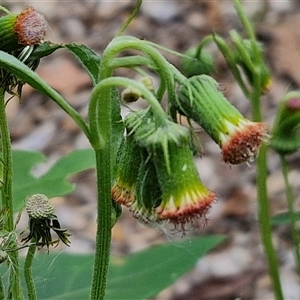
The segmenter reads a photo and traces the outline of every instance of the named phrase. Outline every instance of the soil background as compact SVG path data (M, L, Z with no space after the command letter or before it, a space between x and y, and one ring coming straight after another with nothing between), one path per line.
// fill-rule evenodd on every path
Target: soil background
M218 202L213 206L207 227L190 235L198 235L214 233L228 236L227 242L199 261L193 270L155 298L159 300L188 300L274 299L257 226L257 210L255 180L255 166L242 165L230 167L221 162L219 148L201 131L205 154L197 160L197 167L205 184L218 194ZM176 51L183 52L199 43L205 35L216 32L228 38L230 29L235 29L243 34L243 30L230 1L161 1L144 1L140 12L127 29L126 34L149 40ZM263 97L264 118L271 128L279 101L288 90L300 88L300 1L264 1L243 1L246 12L255 24L256 32L265 50L265 58L273 74L272 85L269 93ZM2 1L2 5L17 13L29 5L45 15L49 26L46 40L58 43L76 42L86 44L100 55L133 9L135 1L51 1ZM25 85L21 104L16 98L8 104L8 113L14 149L40 150L48 157L48 162L40 166L38 173L43 173L61 156L75 149L88 148L89 144L77 127L56 105ZM67 227L72 235L70 248L59 246L55 251L70 251L76 253L90 253L94 250L95 224L95 175L93 171L86 171L70 179L77 187L75 192L67 196L52 199L63 228ZM36 72L56 89L82 114L86 115L89 95L92 86L89 78L70 55L61 50L42 60ZM139 223L124 209L121 218L113 230L112 255L126 255L153 245L179 238ZM300 299L300 286L295 267L291 244L290 229L286 224L274 228L274 240L280 262L283 288L286 299ZM251 119L250 106L237 85L217 49L212 46L211 51L216 62L215 78L224 88L224 94L244 115ZM270 151L268 163L268 187L272 215L287 211L287 205L278 156ZM300 154L296 153L288 158L291 169L290 178L299 208L300 203ZM164 52L169 61L180 68L179 56ZM131 72L121 69L117 74L132 76ZM27 221L25 216L20 222L25 226Z

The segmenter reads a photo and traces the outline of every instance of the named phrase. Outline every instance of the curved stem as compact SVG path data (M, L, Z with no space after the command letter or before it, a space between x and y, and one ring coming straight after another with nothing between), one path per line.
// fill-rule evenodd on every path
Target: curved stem
M252 46L254 47L254 64L256 64L259 62L260 58L260 53L259 48L256 42L255 32L254 32L253 28L244 11L240 2L240 0L232 0L234 1L234 5L238 15L242 23L242 24L246 31L249 37L252 42Z
M9 130L6 115L5 109L4 94L5 92L1 87L0 92L0 130L2 145L2 157L1 162L3 165L3 176L2 181L3 185L1 190L2 194L2 207L8 211L7 220L4 229L8 232L14 232L14 219L13 221L14 212L12 190L12 159L11 142ZM10 289L9 293L13 296L14 299L22 299L22 294L20 282L20 274L18 256L18 251L10 251L9 254L9 263L11 267L10 270L9 281ZM12 246L12 248L15 248L16 242Z
M32 273L32 265L36 249L36 245L34 244L29 246L25 261L24 268L24 274L28 292L28 299L31 300L36 300L37 298L35 286Z
M286 195L287 199L290 218L291 224L291 234L295 250L295 254L296 268L299 275L300 275L300 253L299 249L300 245L300 241L299 236L296 225L297 220L294 208L294 198L291 186L289 183L288 176L288 164L284 155L281 155L280 157L282 168L282 172L284 180L285 186Z
M157 73L159 73L159 71L150 58L138 55L133 55L135 56L125 57L115 58L110 64L111 68L114 69L124 67L134 68L137 66L146 66ZM161 81L158 89L156 93L156 98L160 101L161 101L166 90L166 85L164 81ZM137 71L141 74L141 70Z
M176 97L175 86L173 76L171 71L169 67L169 63L166 60L152 45L152 43L135 38L127 36L122 36L113 40L110 44L106 49L104 54L110 57L110 61L112 62L114 57L120 52L129 49L134 49L140 51L151 58L152 64L158 72L160 76L164 80L168 90L168 95L170 102L175 102L173 101Z
M201 52L203 47L207 44L213 41L213 36L211 35L207 35L209 36L204 37L198 45L197 48L195 55L196 58L200 57Z
M89 113L90 125L90 129L94 134L98 132L99 124L98 125L99 119L103 119L103 105L100 109L99 112L101 115L98 120L98 114L97 110L98 108L99 96L101 96L103 102L105 90L109 89L114 86L122 86L126 87L130 86L140 91L143 97L149 104L151 106L157 121L163 123L167 119L167 115L153 94L142 84L131 79L120 77L110 77L100 81L96 86L93 91L90 100ZM93 137L93 142L92 146L96 149L102 148L105 144L104 137L101 135Z
M130 15L126 21L122 26L118 32L115 37L120 36L126 29L129 25L130 23L134 18L138 12L142 3L142 0L137 0L137 2L135 6L133 11L132 11Z
M227 63L231 71L238 83L242 91L246 98L250 98L251 94L249 90L245 84L239 69L236 64L234 56L231 50L226 43L221 37L216 34L214 36L213 34L213 39L219 50L222 54L226 60Z
M116 58L110 63L110 67L114 69L118 68L127 67L131 68L142 65L149 66L151 67L152 63L152 62L149 58L138 55L133 55L135 56L126 57L122 57ZM155 67L153 66L152 66L153 68Z

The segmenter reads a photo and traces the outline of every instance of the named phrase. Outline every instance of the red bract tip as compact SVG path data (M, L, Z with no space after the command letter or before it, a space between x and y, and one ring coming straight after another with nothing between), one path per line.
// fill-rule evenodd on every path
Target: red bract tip
M239 164L245 162L252 162L257 155L260 146L263 140L267 140L268 138L267 129L265 123L259 123L247 121L239 125L234 132L231 132L223 142L222 145L222 158L225 163L234 164Z
M135 187L133 186L130 187L125 184L117 183L115 183L112 188L111 191L111 196L114 201L120 204L124 205L128 207L131 205L135 198Z
M14 31L17 36L18 43L24 45L36 45L41 43L44 38L47 26L46 20L42 14L38 13L31 7L28 7L18 15L14 28Z
M181 197L180 201L176 204L173 199L169 199L169 201L160 205L160 206L156 208L156 211L160 220L165 220L175 225L175 229L184 230L186 225L193 222L196 219L203 219L206 224L207 217L206 216L210 209L211 205L216 199L216 195L214 192L207 190L201 191L188 191Z
M286 103L286 107L291 110L299 110L300 108L300 99L298 98L293 98L289 99Z

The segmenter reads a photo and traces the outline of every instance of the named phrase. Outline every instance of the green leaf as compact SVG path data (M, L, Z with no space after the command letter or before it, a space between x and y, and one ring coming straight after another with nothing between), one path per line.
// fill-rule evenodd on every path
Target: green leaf
M224 240L224 236L203 236L174 243L169 243L151 247L147 249L126 257L112 257L111 259L106 298L108 300L118 300L131 299L129 300L149 299L173 283L180 277L193 268L196 262L210 250L214 248ZM50 299L54 300L65 299L88 299L91 281L92 266L94 258L94 255L78 255L63 253L57 255L39 255L34 262L33 270L36 280L38 299Z
M28 61L31 61L43 58L44 57L50 55L57 50L63 47L63 45L59 44L54 44L50 42L44 42L36 47L28 59Z
M54 44L50 42L45 42L40 45L34 49L33 53L30 56L28 60L31 61L47 56L51 54L58 49L64 48L68 50L81 64L83 68L87 71L94 85L96 85L98 82L99 71L101 60L100 56L91 49L85 45L73 43L67 44Z
M72 44L65 44L64 46L69 52L73 54L83 67L88 73L92 80L94 86L98 83L99 72L101 61L101 60L100 56L95 53L94 51L87 47L87 46L74 43L70 43Z
M291 224L291 219L289 211L284 213L278 214L272 217L271 220L272 225L278 225L287 224ZM295 213L295 220L298 221L300 220L300 212L296 212L298 213Z
M68 180L70 176L77 173L95 166L95 161L93 149L85 149L81 150L76 150L59 159L46 173L39 177L33 176L32 171L38 164L47 162L44 155L38 152L15 150L13 152L13 188L14 208L17 212L24 204L25 199L32 194L41 193L46 195L49 197L60 196L65 195L73 191L76 188Z

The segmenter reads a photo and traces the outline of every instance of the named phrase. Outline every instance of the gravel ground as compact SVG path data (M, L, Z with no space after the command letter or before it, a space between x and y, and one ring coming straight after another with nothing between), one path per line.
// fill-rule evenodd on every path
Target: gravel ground
M255 166L250 168L245 165L229 167L220 161L219 150L209 138L201 133L206 154L196 162L204 183L220 195L210 214L210 220L205 229L200 232L190 234L221 233L229 237L227 243L200 260L194 270L182 278L173 286L162 292L156 299L180 300L185 299L273 299L257 226L257 211L255 181ZM145 1L140 13L127 30L127 34L152 41L174 50L182 52L195 45L207 34L215 31L226 36L231 28L241 29L240 25L230 1ZM300 36L298 31L300 19L300 5L298 1L273 1L243 1L247 12L255 21L258 34L266 50L266 59L274 74L273 85L269 94L264 97L264 114L269 125L273 122L276 105L289 87L297 88L300 84L299 59ZM133 8L133 1L54 1L24 2L2 1L4 5L16 13L29 4L45 15L49 25L47 39L56 42L76 42L86 44L100 54ZM28 87L24 87L22 103L11 101L8 110L14 149L40 150L48 157L48 162L42 166L40 172L44 171L62 155L72 150L88 147L88 143L73 122L52 103ZM58 248L77 253L93 252L95 231L95 188L93 171L87 171L72 178L77 186L76 192L69 196L52 199L63 227L68 227L72 235L70 249ZM67 98L72 105L84 115L87 109L87 101L91 85L88 77L71 57L62 51L57 51L54 55L43 60L38 69L38 73ZM113 231L112 254L128 254L175 237L139 223L125 210ZM289 228L282 226L275 229L274 240L280 258L283 286L286 299L300 299L300 284L295 272L295 264L292 253ZM281 175L279 158L271 153L268 164L269 168L268 185L270 196L272 214L287 210L283 182ZM246 116L250 117L250 107L228 71L224 62L212 47L217 63L218 71L214 76L226 87L224 93ZM292 185L299 205L300 177L299 153L290 157ZM166 53L167 58L175 65L179 64L179 57ZM126 75L123 70L120 75Z

